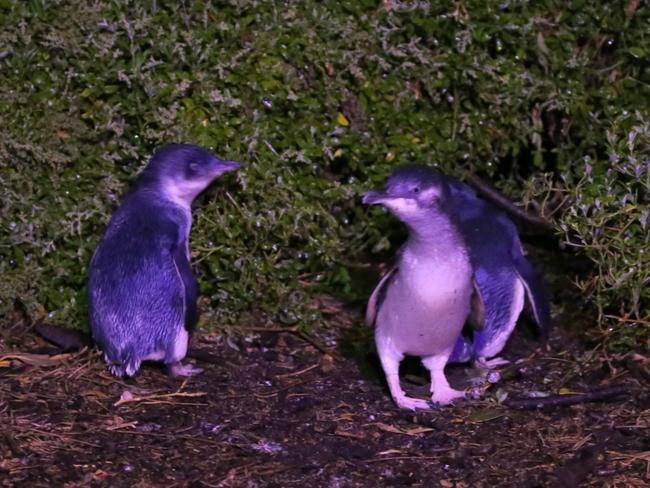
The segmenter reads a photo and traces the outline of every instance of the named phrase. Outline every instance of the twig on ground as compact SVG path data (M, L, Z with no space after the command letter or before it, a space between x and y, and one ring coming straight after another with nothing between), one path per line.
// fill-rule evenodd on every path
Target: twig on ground
M222 440L213 440L204 436L188 435L178 435L174 433L165 433L151 432L132 430L112 430L111 433L125 434L148 437L154 437L170 439L176 441L180 439L197 443L207 444L221 446L224 444Z
M431 460L438 460L441 458L438 456L397 456L391 457L375 458L361 461L361 462L368 463L380 462L393 461L410 460L414 461ZM429 452L434 452L439 453L452 451L457 448L451 447L445 447L443 448L437 448L429 449Z
M585 393L575 394L555 395L547 397L525 398L514 398L506 400L503 404L508 407L526 409L531 409L548 407L563 406L614 399L618 399L628 393L627 388L621 385L615 385L610 387L589 391Z
M301 370L284 374L277 375L277 377L281 377L284 378L298 376L310 371L314 369L319 367L321 365L318 363L313 365L312 365Z
M287 385L272 392L260 394L256 393L252 394L257 398L269 398L294 387L314 381L313 379L307 380L300 381ZM251 395L246 395L249 396ZM224 397L227 398L229 397Z
M116 402L112 406L119 406L126 403L139 402L147 402L148 404L157 403L171 403L167 399L171 398L186 397L195 397L206 396L207 392L185 392L177 391L177 392L166 394L158 394L142 396L124 395Z

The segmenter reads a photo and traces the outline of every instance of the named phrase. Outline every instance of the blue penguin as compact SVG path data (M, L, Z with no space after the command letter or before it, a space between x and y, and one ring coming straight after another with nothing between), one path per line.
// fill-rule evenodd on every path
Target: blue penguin
M408 226L409 238L399 252L396 266L379 283L370 298L366 318L367 322L376 324L375 339L378 353L387 381L392 398L399 407L413 410L430 408L431 403L446 405L455 399L464 397L466 393L451 388L443 371L465 324L471 313L474 290L473 269L460 232L452 220L448 207L450 186L442 175L423 166L409 166L396 170L388 179L384 191L371 191L364 194L363 202L367 204L381 204ZM399 383L399 364L405 355L419 356L431 375L431 401L407 397Z
M474 328L471 340L460 336L449 362L466 362L472 360L479 366L491 367L507 363L504 359L493 357L501 352L512 332L523 309L525 296L527 296L536 322L541 331L546 333L550 325L550 308L540 279L535 269L525 256L516 227L506 214L477 196L471 188L452 177L446 176L450 186L450 206L453 210L452 216L466 244L474 270L476 283L481 296L482 314L478 326Z
M172 144L159 149L139 176L110 221L104 235L95 251L90 264L88 288L90 311L90 326L93 339L101 349L112 373L118 376L134 375L144 360L164 361L171 376L188 376L203 371L181 361L186 355L189 333L196 324L198 286L190 266L189 235L192 222L191 205L196 196L221 174L238 169L240 164L233 161L220 160L207 150L194 145Z
M384 205L409 227L409 238L399 253L397 265L384 276L370 297L366 319L368 323L376 323L376 337L377 347L393 398L403 408L427 408L427 401L406 398L400 387L397 372L403 354L421 356L432 377L432 402L443 404L464 395L448 387L443 370L445 363L475 361L481 366L489 367L502 363L501 359L487 360L500 352L511 333L523 307L524 293L528 294L538 324L544 329L549 323L549 308L536 272L524 255L514 224L501 212L480 198L468 187L454 178L422 165L414 165L398 169L389 178L384 192L368 192L364 197L364 203ZM460 333L466 319L476 329L472 339L467 339Z

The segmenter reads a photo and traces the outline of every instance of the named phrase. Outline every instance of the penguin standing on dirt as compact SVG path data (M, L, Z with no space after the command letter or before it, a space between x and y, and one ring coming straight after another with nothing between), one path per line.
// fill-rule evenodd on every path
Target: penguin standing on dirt
M465 362L472 359L488 367L500 363L499 358L492 363L486 359L500 352L512 331L523 307L524 289L528 292L538 323L542 327L548 326L548 306L535 271L525 257L514 225L506 216L477 197L470 188L455 179L423 165L412 165L396 170L388 179L385 190L367 192L363 198L364 203L384 205L409 227L409 238L400 251L397 265L384 276L371 295L365 321L376 324L375 336L377 349L392 397L400 408L423 409L435 404L445 405L466 395L450 387L443 371L448 361ZM431 375L431 402L407 397L399 384L399 364L405 355L419 356ZM466 320L477 329L472 340L465 339L461 332Z
M118 376L134 375L144 360L164 361L172 376L190 376L203 370L181 362L186 355L189 335L197 321L197 304L198 286L190 266L189 235L192 222L191 213L191 202L216 178L226 172L241 168L238 162L220 160L209 151L198 146L185 144L171 144L159 149L136 180L133 187L113 216L91 260L88 287L91 332L94 340L101 349L112 373Z
M474 290L472 265L461 236L451 219L447 205L450 188L440 174L423 166L407 166L396 171L389 177L384 191L372 191L364 194L363 202L367 204L381 204L409 227L409 238L401 250L397 264L380 282L370 298L367 313L367 322L376 324L375 338L378 353L393 400L401 408L414 410L431 408L432 403L445 405L465 396L465 392L451 389L444 372L445 366L466 321L470 315ZM402 390L399 379L399 365L405 355L419 356L431 375L431 400L409 398Z

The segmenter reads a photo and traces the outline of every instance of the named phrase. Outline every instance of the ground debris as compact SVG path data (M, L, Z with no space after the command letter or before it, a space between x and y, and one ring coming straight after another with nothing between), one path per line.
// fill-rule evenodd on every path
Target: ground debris
M548 407L567 406L583 403L601 401L621 399L627 394L627 390L625 386L621 385L614 385L596 389L582 393L562 393L558 395L550 395L542 397L534 396L527 398L514 398L505 400L504 405L513 408L531 409Z
M50 486L109 486L286 487L323 486L457 486L647 486L650 470L650 418L643 380L626 366L626 358L611 358L588 353L562 336L552 337L548 350L515 332L504 354L513 362L497 384L488 386L482 397L435 410L411 412L396 409L384 385L377 359L369 354L348 359L339 350L335 359L318 346L333 339L315 335L308 342L291 330L258 330L231 348L223 336L199 336L191 356L207 371L186 380L168 377L157 365L146 366L133 378L117 379L108 374L99 354L90 349L52 356L36 353L41 344L33 332L18 331L21 340L7 341L0 353L7 363L0 367L0 486L41 486L45 479ZM553 409L531 410L506 408L507 402L533 391L587 392L596 385L616 383L629 394L612 402L581 403ZM428 378L420 368L407 363L403 385L411 394L424 397L428 394ZM473 377L469 367L449 367L450 382L461 386ZM16 358L30 358L38 354L38 361L23 361Z

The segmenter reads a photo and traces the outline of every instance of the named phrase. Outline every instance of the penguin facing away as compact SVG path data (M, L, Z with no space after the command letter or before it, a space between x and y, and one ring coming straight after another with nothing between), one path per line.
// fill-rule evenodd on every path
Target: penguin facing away
M163 361L172 376L187 376L200 373L202 369L181 363L187 352L188 338L198 319L197 308L198 286L190 266L189 235L192 222L191 213L191 202L216 178L226 172L238 169L241 165L237 162L217 159L209 150L190 144L174 144L161 147L153 156L113 215L90 263L88 290L90 310L90 328L93 339L103 352L104 358L113 374L119 376L136 374L143 360Z
M430 407L430 402L406 397L399 384L398 369L404 355L420 356L431 375L432 403L446 404L465 395L449 387L444 372L446 362L465 362L474 360L481 365L501 364L502 360L486 360L500 352L511 333L523 307L524 291L528 293L538 324L544 329L549 323L548 305L535 270L525 258L514 224L501 212L476 196L471 189L459 181L424 165L410 165L397 170L388 178L385 191L365 193L364 204L382 204L406 224L409 230L409 238L400 251L396 266L382 278L369 299L366 321L376 325L375 337L378 351L392 396L399 407L413 409ZM460 333L466 320L475 328L473 339L467 339Z

